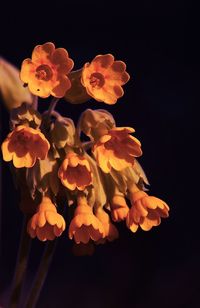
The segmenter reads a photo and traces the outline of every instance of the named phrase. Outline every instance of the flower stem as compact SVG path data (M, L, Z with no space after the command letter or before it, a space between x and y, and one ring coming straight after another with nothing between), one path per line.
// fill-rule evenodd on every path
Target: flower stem
M49 241L46 246L45 249L42 259L40 263L38 271L29 295L24 307L29 308L34 308L36 305L44 283L46 278L51 261L55 250L56 244L56 240L52 241Z
M18 257L16 265L14 278L13 283L12 291L10 301L9 308L13 308L18 307L21 294L22 290L23 282L24 281L27 264L30 247L31 239L27 233L26 228L27 222L27 218L25 215L21 234L20 245L18 255Z
M33 98L33 102L32 105L33 109L37 110L38 108L38 96L34 96Z
M54 110L56 106L58 101L59 101L59 98L53 98L50 104L49 108L47 112L47 117L49 118Z

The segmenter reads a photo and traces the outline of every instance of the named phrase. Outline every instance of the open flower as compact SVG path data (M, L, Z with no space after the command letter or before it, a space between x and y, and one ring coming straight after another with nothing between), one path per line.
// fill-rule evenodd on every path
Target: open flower
M134 158L142 155L141 145L138 139L137 139L129 134L135 131L133 128L125 127L116 127L108 131L107 135L102 136L97 143L93 146L93 152L98 164L101 168L103 172L108 173L110 172L111 168L113 168L118 171L120 171L127 167L134 165Z
M25 167L29 168L33 166L37 159L45 159L47 155L50 145L48 141L45 137L40 131L23 125L19 125L10 133L2 144L2 148L3 158L5 161L9 161L13 160L13 163L16 168L20 168Z
M160 199L153 196L149 196L143 191L139 191L134 193L130 193L130 198L132 206L127 216L126 222L127 226L132 232L136 232L139 226L145 231L151 230L150 229L154 226L158 226L161 222L161 217L164 218L168 217L169 208L167 204L163 201Z
M127 216L129 211L129 208L123 195L117 194L118 195L114 195L110 203L111 210L111 214L113 221L114 221L118 222L123 220L126 219Z
M49 42L42 45L39 45L34 48L32 55L32 59L28 58L23 61L21 69L20 77L23 82L28 85L30 92L38 96L45 98L51 95L59 98L64 96L67 90L71 87L71 83L69 79L66 75L70 72L74 65L73 60L69 58L68 53L64 48L59 48L55 49L54 43Z
M121 61L114 61L114 57L110 53L105 55L99 55L94 58L91 63L86 63L83 68L81 81L87 92L91 97L95 98L95 100L107 103L108 104L115 104L117 101L117 99L123 96L124 92L121 86L128 82L130 77L126 70L126 64Z
M77 187L77 189L82 191L83 190L92 183L92 176L89 163L86 158L77 154L73 152L69 152L64 160L61 165L58 172L58 176L61 180L62 184L66 187L71 190L75 190Z
M111 223L109 215L102 209L104 208L99 207L96 211L95 215L101 222L104 228L104 230L105 238L100 239L98 242L100 244L106 243L105 242L107 238L108 241L112 241L118 238L119 236L119 234L117 228Z
M51 240L52 240L56 237L60 236L65 229L65 223L64 219L61 215L57 213L56 207L54 205L51 201L49 197L43 197L41 204L38 206L37 213L33 215L33 216L29 221L27 227L27 231L32 238L38 237L37 238L42 241Z
M69 237L71 240L74 236L74 239L77 244L82 243L86 244L87 243L88 243L90 239L94 241L97 241L105 237L105 233L104 228L102 224L98 218L93 214L92 208L88 205L85 197L81 196L81 198L79 195L78 199L78 203L77 207L75 211L74 217L71 222L69 228Z

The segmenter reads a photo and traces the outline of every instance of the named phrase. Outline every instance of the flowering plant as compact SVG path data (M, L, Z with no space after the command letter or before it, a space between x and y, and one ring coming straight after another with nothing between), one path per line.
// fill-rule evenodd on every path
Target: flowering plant
M135 233L139 227L146 231L160 224L162 218L168 217L169 207L165 202L155 197L148 195L146 186L149 184L145 174L137 159L142 153L140 141L131 134L136 131L130 127L117 127L112 115L104 109L87 109L82 113L76 126L72 119L63 116L55 110L57 102L62 98L73 104L83 103L91 99L108 104L115 104L124 92L122 86L127 83L130 77L126 70L125 62L115 60L112 54L100 55L96 56L91 62L85 64L79 71L72 71L74 63L64 48L55 48L54 43L48 43L36 46L33 51L32 57L24 60L19 73L20 80L17 76L17 70L5 61L1 60L0 65L1 75L5 74L8 80L0 81L0 93L10 112L11 131L1 145L3 159L11 164L21 196L20 209L25 214L27 222L25 234L32 238L37 238L41 241L53 241L57 237L61 236L67 227L69 239L74 240L74 246L73 250L77 255L84 254L91 254L94 249L94 244L100 244L117 239L119 235L116 223L124 220L128 228ZM48 98L51 94L52 100L48 109L41 114L38 110L39 98ZM85 141L84 136L91 140ZM16 296L11 299L16 302Z

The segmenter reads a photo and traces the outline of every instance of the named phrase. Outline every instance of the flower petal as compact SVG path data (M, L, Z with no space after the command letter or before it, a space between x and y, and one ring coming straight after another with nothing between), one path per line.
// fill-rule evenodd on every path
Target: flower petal
M58 85L51 90L51 94L56 97L60 98L64 96L67 91L71 88L71 83L68 77L66 76L61 76L63 75L59 76L58 83L59 81Z

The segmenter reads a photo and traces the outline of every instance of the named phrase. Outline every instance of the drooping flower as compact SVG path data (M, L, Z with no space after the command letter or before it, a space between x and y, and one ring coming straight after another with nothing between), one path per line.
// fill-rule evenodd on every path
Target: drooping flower
M89 163L85 157L77 154L73 152L69 152L64 160L61 165L58 172L58 176L61 180L62 184L66 187L71 190L75 190L76 188L79 190L83 191L87 186L91 185L92 181L92 175Z
M13 160L13 163L16 168L20 168L25 167L29 168L33 166L37 159L45 159L47 155L50 145L48 141L45 137L40 131L23 125L15 126L15 129L10 133L2 144L2 148L3 158L5 161L9 161Z
M69 237L71 240L74 236L74 239L77 244L82 243L86 244L87 243L88 243L90 239L96 242L97 241L105 237L105 233L104 228L102 224L98 218L93 214L92 208L88 205L85 197L83 196L79 196L78 199L78 204L74 214L74 217L71 222L69 228Z
M98 101L104 102L108 104L115 104L117 101L117 99L123 96L124 92L121 86L128 82L130 78L129 74L126 71L126 64L121 61L114 61L114 57L110 53L105 55L99 55L94 58L91 63L86 63L83 68L81 81L84 87L86 87L87 93Z
M129 208L123 195L121 194L118 194L114 195L110 203L111 210L111 214L112 220L118 222L123 220L126 219L127 216L129 211Z
M168 217L169 208L167 204L165 202L160 199L153 196L149 196L148 194L143 191L137 191L139 192L130 193L130 198L132 206L127 216L126 222L127 226L132 232L136 232L139 226L145 231L151 230L150 229L154 226L158 226L161 222L161 217L164 218Z
M142 155L141 145L138 139L137 139L129 134L135 131L133 128L125 127L116 127L108 131L109 133L101 137L95 144L93 148L93 152L98 164L101 168L103 172L108 173L110 172L112 168L118 171L120 171L127 167L134 165L134 158Z
M41 204L38 206L37 213L33 215L31 219L29 221L27 227L27 231L32 238L38 237L37 238L42 241L51 240L52 240L61 235L65 229L66 224L65 223L64 218L59 214L58 214L55 206L52 202L49 197L43 197Z
M46 44L36 46L33 51L32 55L32 59L28 58L23 61L21 69L20 77L23 82L28 85L30 92L38 96L45 98L51 95L55 97L60 98L64 96L67 90L71 87L71 83L67 75L73 67L74 63L69 57L68 52L63 48L59 48L55 49L55 45L50 42L44 43Z
M112 241L118 238L119 236L119 234L117 228L112 224L109 215L103 210L104 209L100 207L96 210L95 215L101 222L104 228L104 230L105 238L99 240L98 243L105 243L106 239L109 241Z

